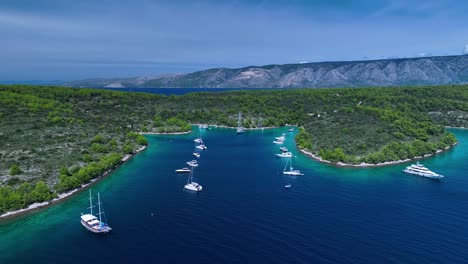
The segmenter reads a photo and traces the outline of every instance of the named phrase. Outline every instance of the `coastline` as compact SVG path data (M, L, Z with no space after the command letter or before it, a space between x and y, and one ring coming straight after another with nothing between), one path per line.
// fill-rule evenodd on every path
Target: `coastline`
M125 155L121 160L119 164L105 171L104 173L97 177L92 179L87 183L83 184L79 187L67 192L58 194L58 196L50 201L46 201L41 203L34 203L29 205L28 207L13 211L10 211L0 215L0 221L2 221L37 211L44 209L64 201L71 196L76 193L83 191L88 187L96 183L111 174L112 170L113 171L129 160L137 154L147 148L147 146L142 146L133 153Z
M176 132L138 132L138 134L145 135L177 135L188 134L192 133L192 130L188 131ZM277 126L279 127L272 126L274 127L263 127L257 128L259 127L251 128L245 128L244 126L244 130L255 130L272 129L279 128L283 126ZM224 125L218 125L214 124L212 125L208 125L208 129L212 127L215 128L220 128L237 129L237 127L232 127ZM297 127L297 125L291 125L287 124L283 127ZM196 126L197 127L202 124L192 124L192 126Z
M183 132L138 132L138 134L145 135L176 135L189 134L193 132L191 131L187 131Z
M450 146L449 146L442 150L440 149L435 152L436 153L427 154L423 156L418 156L411 159L400 160L394 161L389 161L375 164L367 163L353 164L341 162L334 163L330 161L322 159L322 158L306 150L298 148L300 152L301 152L305 155L317 161L324 163L326 163L340 167L376 167L394 165L409 162L414 160L418 160L430 157L438 154L448 150L452 148L458 144L458 142L457 142Z

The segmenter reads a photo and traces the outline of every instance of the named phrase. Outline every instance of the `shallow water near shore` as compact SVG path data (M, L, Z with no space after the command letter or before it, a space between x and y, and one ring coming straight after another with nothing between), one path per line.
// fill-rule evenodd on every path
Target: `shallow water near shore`
M34 214L23 216L0 223L0 263L81 263L95 261L102 263L142 262L247 263L253 262L270 263L425 263L460 263L468 261L468 219L465 215L468 209L468 130L450 129L461 142L450 151L419 161L431 169L446 176L440 181L410 175L400 172L408 163L385 167L365 168L342 168L312 160L295 149L292 135L287 135L285 146L294 152L294 167L304 172L305 176L293 177L280 175L286 161L274 157L280 147L271 142L288 128L249 131L237 136L234 129L217 128L200 132L209 149L201 154L194 178L204 187L200 194L183 190L188 176L175 174L173 170L183 167L186 161L193 159L194 140L199 129L188 135L148 135L149 147L92 187L94 193L100 192L109 225L114 229L109 235L97 235L84 230L79 221L80 214L88 211L88 192L82 192L57 205ZM285 189L285 184L291 184L291 188Z

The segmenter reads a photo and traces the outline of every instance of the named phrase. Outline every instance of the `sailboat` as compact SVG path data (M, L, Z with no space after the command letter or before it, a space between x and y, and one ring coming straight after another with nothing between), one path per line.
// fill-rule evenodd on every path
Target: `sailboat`
M241 126L242 114L243 113L239 112L238 119L238 125L236 131L237 134L241 134L245 132L244 128Z
M296 176L305 175L299 170L295 170L292 166L292 157L290 157L287 161L283 171L283 174L286 175ZM286 169L289 163L289 170L286 170Z
M98 192L98 213L99 219L95 216L93 214L93 210L92 197L91 190L89 191L90 197L89 196L90 204L90 214L82 214L81 217L81 224L88 230L94 233L106 233L111 232L112 228L108 226L104 221L103 223L101 216L105 214L103 213L105 212L101 211L101 206L100 195Z
M202 186L199 184L195 182L193 182L193 174L194 166L190 165L190 172L187 183L184 187L185 189L197 192L202 190Z

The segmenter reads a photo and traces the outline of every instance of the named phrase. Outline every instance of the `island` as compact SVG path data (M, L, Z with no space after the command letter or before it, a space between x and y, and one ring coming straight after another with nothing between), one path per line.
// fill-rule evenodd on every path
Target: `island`
M49 204L87 186L104 176L149 144L143 134L160 133L185 133L191 131L191 125L200 123L231 127L237 127L238 111L242 112L242 126L248 129L296 125L299 129L295 139L298 148L315 158L335 164L350 165L388 164L430 155L447 149L457 143L455 136L447 130L447 126L468 127L468 85L421 86L413 87L302 89L207 92L190 93L183 95L162 95L94 89L19 85L0 85L0 202L0 214L8 216L7 212Z

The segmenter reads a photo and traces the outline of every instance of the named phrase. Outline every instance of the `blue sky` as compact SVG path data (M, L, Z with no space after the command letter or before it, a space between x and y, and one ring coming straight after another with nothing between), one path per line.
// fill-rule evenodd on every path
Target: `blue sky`
M392 57L414 57L426 54L438 55L461 54L468 43L468 1L460 0L295 0L239 0L235 1L219 0L192 1L174 0L170 1L70 0L1 0L0 5L0 80L69 80L86 78L148 76L169 73L188 72L215 67L238 67L250 65L276 64L336 60L378 59Z

